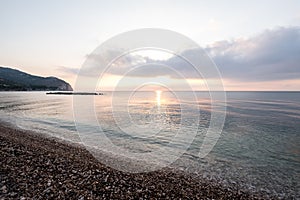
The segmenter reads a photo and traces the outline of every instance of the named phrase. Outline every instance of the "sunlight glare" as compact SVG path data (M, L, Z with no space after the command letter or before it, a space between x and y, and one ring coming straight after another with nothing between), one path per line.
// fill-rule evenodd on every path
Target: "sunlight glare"
M161 103L161 95L162 91L160 90L156 90L156 102L158 107L160 107Z

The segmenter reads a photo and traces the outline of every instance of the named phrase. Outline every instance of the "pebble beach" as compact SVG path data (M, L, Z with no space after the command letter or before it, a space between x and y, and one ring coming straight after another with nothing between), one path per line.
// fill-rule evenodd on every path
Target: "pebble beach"
M239 190L235 188L224 188L217 183L200 180L186 174L169 169L164 169L159 171L147 173L133 174L121 172L101 164L84 148L63 142L53 138L45 138L36 133L17 129L1 123L0 128L0 144L1 148L0 155L1 159L0 176L0 195L1 199L262 199L263 197L256 194L250 194Z

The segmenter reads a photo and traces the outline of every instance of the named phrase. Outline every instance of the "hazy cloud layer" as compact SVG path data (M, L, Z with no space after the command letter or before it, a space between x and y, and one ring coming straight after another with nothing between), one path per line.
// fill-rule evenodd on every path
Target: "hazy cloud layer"
M300 75L300 27L291 27L283 28L275 28L277 29L267 30L253 37L246 39L239 39L228 41L220 41L206 47L205 50L216 64L223 78L241 81L261 81L284 80L299 79ZM129 54L120 58L110 66L108 73L116 75L122 75L134 66L145 65L140 69L126 75L142 77L169 76L173 78L179 78L178 74L170 72L170 68L164 68L163 65L169 66L185 77L188 78L199 78L199 76L191 65L178 56L174 56L167 60L155 60L137 55ZM201 49L191 49L181 53L183 57L194 58L199 59L199 65L206 66L206 62L202 63L201 58L205 58ZM80 73L88 76L95 76L95 74L100 73L99 69L96 65L86 69ZM92 59L96 62L106 58L102 56L90 54L87 58ZM60 68L65 72L76 73L78 72L74 69ZM121 53L117 51L112 51L111 54L116 56Z
M276 80L299 79L300 75L300 27L291 27L289 28L279 28L272 30L268 30L254 37L247 39L241 39L230 41L221 41L213 44L206 48L206 50L220 69L222 76L225 78L249 81L263 81Z

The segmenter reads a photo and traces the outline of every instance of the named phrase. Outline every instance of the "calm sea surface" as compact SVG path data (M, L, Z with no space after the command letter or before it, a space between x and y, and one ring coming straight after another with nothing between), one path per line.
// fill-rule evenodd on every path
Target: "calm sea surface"
M173 94L165 92L136 92L129 100L125 98L129 93L123 92L107 93L102 96L93 96L95 105L95 115L103 131L110 140L115 144L136 152L150 151L168 144L183 122L187 127L195 118L199 122L197 133L187 151L180 159L171 166L206 178L216 180L224 184L235 184L244 189L263 192L267 194L288 197L300 198L300 94L295 92L228 92L226 118L223 130L217 143L209 155L202 159L197 156L206 131L209 127L211 112L211 101L208 94L204 92L198 92L196 101L191 98L192 92L181 92L181 96L187 97L182 103L190 120L182 121L182 114L179 100ZM0 120L8 122L21 128L79 143L80 138L75 125L73 111L73 96L63 96L47 95L43 92L0 92ZM82 120L90 130L95 130L94 124L89 124L89 112L85 112L85 100L92 96L79 96L81 103L77 108L82 114L81 119L77 119L77 123ZM151 124L148 128L137 130L133 129L130 122L140 126ZM152 128L156 136L147 139L143 134L152 134ZM172 148L177 149L181 145L180 141ZM121 103L127 102L128 107ZM198 116L200 109L200 119Z

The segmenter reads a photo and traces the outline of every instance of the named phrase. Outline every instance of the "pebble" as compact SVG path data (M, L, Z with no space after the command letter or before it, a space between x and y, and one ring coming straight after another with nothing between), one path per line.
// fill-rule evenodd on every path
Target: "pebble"
M0 191L1 189L0 199L42 199L76 199L80 200L89 199L172 199L176 198L187 199L265 199L266 196L239 190L236 183L230 183L225 187L213 180L209 181L206 179L196 179L181 171L175 171L166 168L155 172L136 174L123 173L103 165L96 160L84 149L67 144L40 137L33 133L9 129L0 125L0 158L1 162L0 171ZM209 177L209 174L203 174L203 177Z

